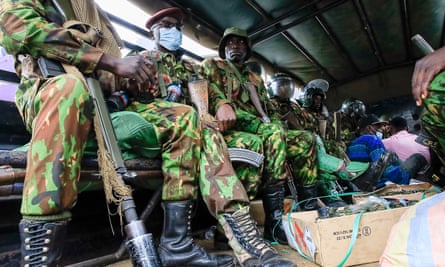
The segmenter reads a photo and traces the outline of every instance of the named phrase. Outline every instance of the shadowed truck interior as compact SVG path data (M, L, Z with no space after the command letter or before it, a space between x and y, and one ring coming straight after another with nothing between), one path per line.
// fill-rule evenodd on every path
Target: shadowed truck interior
M361 99L373 112L378 113L388 105L393 107L403 105L399 113L407 110L407 104L412 113L418 113L411 95L411 76L415 62L423 54L412 44L411 37L416 34L420 34L436 49L444 45L444 28L445 1L441 0L283 0L279 1L261 0L244 0L230 1L208 0L178 1L172 0L161 1L129 0L151 14L164 7L173 6L179 7L186 13L185 26L186 34L205 46L215 49L225 28L234 26L246 29L252 41L254 56L250 59L260 62L269 73L280 72L287 73L302 85L314 79L321 78L326 80L331 84L327 96L327 104L330 110L337 110L344 99L351 97Z

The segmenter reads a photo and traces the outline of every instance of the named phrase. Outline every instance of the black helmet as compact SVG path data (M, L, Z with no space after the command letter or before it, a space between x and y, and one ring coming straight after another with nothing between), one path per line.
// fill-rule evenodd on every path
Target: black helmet
M361 117L365 116L366 112L366 108L364 103L360 100L356 99L347 99L343 101L343 102L340 109L341 112L347 114L348 116L355 115L359 115L359 117Z
M271 80L267 85L268 93L270 98L272 98L276 97L280 99L285 101L288 100L293 97L295 90L295 85L293 79L288 75L284 73L277 73L273 75L272 74Z
M322 96L322 100L326 100L326 92L328 91L329 87L329 82L323 79L316 79L307 83L305 87L304 88L303 103L303 107L311 107L313 103L313 97L314 95L318 95Z

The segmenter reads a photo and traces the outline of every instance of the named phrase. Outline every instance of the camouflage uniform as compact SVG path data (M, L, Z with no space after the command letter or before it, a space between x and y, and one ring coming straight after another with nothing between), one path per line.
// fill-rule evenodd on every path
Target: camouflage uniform
M324 147L326 140L321 140L321 138L317 137L317 154L319 175L310 179L305 176L299 176L303 178L301 182L303 186L315 184L319 180L322 184L322 188L326 190L321 194L329 194L336 189L331 183L339 178L348 179L349 181L351 173L358 175L363 173L367 169L368 165L354 162L351 164L344 150L341 150L342 154L345 154L347 161L341 158L331 156L327 148ZM286 102L279 101L279 98L272 98L269 104L269 111L281 114L281 120L286 124L288 129L313 132L319 135L320 131L318 120L315 116L306 109L302 108L299 104L290 101ZM345 167L343 171L341 167Z
M218 229L215 236L215 244L228 242L239 262L242 266L264 266L268 265L285 266L295 266L276 252L262 237L250 215L247 194L243 185L238 178L229 158L227 146L221 133L208 126L207 118L202 117L202 148L200 158L200 168L199 183L202 196L211 214L217 217L223 229ZM158 69L167 85L172 82L181 85L185 102L191 105L188 83L192 74L198 74L195 66L185 61L175 61L173 55L165 54L158 58L168 58L169 66L158 63ZM275 210L269 205L265 205L265 214L277 214L278 221L273 220L270 216L266 216L263 236L275 236L281 226L276 227L276 223L281 222L282 211ZM253 136L251 148L261 148L262 142ZM219 232L225 232L222 238ZM278 236L283 237L284 232ZM168 60L160 60L165 63ZM263 151L255 150L260 153Z
M425 132L438 144L431 147L437 155L443 165L445 165L445 138L443 137L443 133L445 129L445 99L444 95L445 89L444 85L445 83L445 72L441 72L436 76L430 84L430 87L427 98L423 100L424 108L421 115L422 127ZM440 182L443 185L443 177ZM438 179L440 178L433 177L433 179Z
M17 4L13 1L3 1L1 43L9 53L14 55L17 61L16 68L18 75L23 78L16 94L16 103L28 130L32 132L32 140L29 147L28 160L21 211L24 217L31 216L40 220L54 220L68 218L70 210L77 201L77 183L80 172L80 165L94 112L92 102L86 86L79 78L70 74L61 75L45 80L40 74L36 64L34 67L35 75L22 74L22 66L18 60L20 54L30 54L33 58L43 56L76 66L85 74L92 73L104 52L100 49L74 39L68 31L55 24L50 24L43 20L42 16L61 24L63 20L55 11L50 1L21 1ZM200 150L200 132L197 113L187 106L156 101L151 104L138 106L139 109L153 109L144 116L154 122L160 142L164 143L163 150L165 181L163 199L186 199L195 198L197 182L195 178L198 164L197 158ZM8 11L7 7L15 8ZM19 19L26 16L27 20ZM21 23L11 23L16 20ZM38 30L34 25L39 25Z
M279 102L281 103L275 103L279 109L280 114L287 114L287 112L292 112L295 116L296 120L295 125L291 125L291 129L307 130L315 133L320 136L319 119L325 119L325 117L319 113L313 112L306 108L301 107L298 103L289 102L285 103ZM347 156L345 152L346 147L342 143L335 140L335 130L329 120L326 126L326 135L324 139L323 138L323 143L328 153L349 162L349 158ZM278 102L275 99L274 102Z
M341 113L341 127L340 136L342 141L347 147L355 138L359 137L358 126L358 118L354 117L351 117L344 113Z
M181 200L196 199L197 195L197 182L196 178L198 171L199 158L201 142L201 131L198 117L196 112L192 107L181 104L169 102L161 99L156 99L152 102L147 104L134 101L127 107L127 110L136 112L153 125L158 139L162 146L162 151L161 155L162 161L162 170L164 179L162 195L163 200L177 201Z
M62 219L70 216L69 210L75 204L77 196L77 183L80 171L80 163L83 153L84 145L91 127L91 120L93 116L93 106L85 84L74 75L67 74L48 79L44 79L38 70L37 65L28 67L26 72L19 60L20 53L34 59L40 56L44 56L77 66L82 72L87 74L92 72L103 53L101 49L74 40L69 32L54 24L47 23L41 16L57 22L62 21L49 1L2 1L0 42L7 52L15 56L17 73L22 79L16 94L16 103L25 123L26 127L32 134L32 140L29 149L21 212L25 216L53 215L53 219ZM32 74L29 73L30 67L36 71Z
M243 186L238 179L230 161L225 141L220 133L210 128L204 127L201 134L201 150L200 155L193 154L193 160L199 160L200 169L199 182L200 190L204 201L207 205L210 211L215 217L219 214L226 212L233 212L240 207L248 204L248 200ZM182 92L182 101L187 104L191 104L188 89L188 82L191 78L193 74L199 75L199 67L189 62L181 60L177 60L173 54L152 51L148 53L152 59L157 62L159 74L163 79L165 85L175 84L180 85ZM127 109L139 112L145 117L149 119L151 117L144 110L144 105L134 101ZM178 104L163 101L163 103L173 106ZM163 161L170 161L163 158Z
M228 146L247 146L246 140L253 140L252 133L260 138L265 159L263 168L248 171L243 167L236 168L238 175L245 184L250 199L255 198L259 185L270 185L282 182L289 177L285 167L286 157L290 158L297 166L294 170L296 174L316 179L317 175L315 139L297 132L285 132L278 118L272 118L271 124L263 123L258 117L258 113L250 100L248 92L240 87L242 82L251 81L257 89L260 98L264 105L268 99L262 78L245 68L240 71L243 80L239 81L227 61L218 59L206 59L202 64L204 72L210 83L209 88L209 110L214 115L222 104L230 104L234 108L237 118L235 126L224 135Z

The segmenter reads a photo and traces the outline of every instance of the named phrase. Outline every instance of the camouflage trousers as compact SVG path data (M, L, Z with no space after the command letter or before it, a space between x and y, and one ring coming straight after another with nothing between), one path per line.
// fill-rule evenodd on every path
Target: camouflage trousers
M324 139L323 142L326 150L329 154L339 158L347 162L351 161L350 160L345 151L346 151L346 148L343 142L335 140L329 139Z
M23 216L45 217L52 216L52 220L65 219L70 216L69 210L73 207L77 199L77 184L80 173L80 162L82 158L86 141L90 131L93 114L93 104L84 83L73 75L67 74L44 80L29 80L22 83L16 93L16 103L27 128L32 134L28 152L26 174L24 185L21 209Z
M147 104L137 102L133 102L127 109L138 113L145 119L153 125L159 142L161 146L162 169L164 180L162 194L162 199L172 201L195 199L197 198L198 175L199 161L201 150L201 129L197 113L191 106L165 101L160 99L156 99L152 102Z
M424 108L421 115L422 129L436 141L437 141L437 145L431 148L437 155L441 162L441 163L445 165L445 137L443 134L445 131L445 72L440 72L433 80L430 85L430 89L427 98L423 100Z
M286 159L286 140L284 134L284 130L280 124L271 123L269 124L261 123L256 133L250 133L236 129L231 131L224 135L224 138L227 143L228 147L246 148L262 154L265 156L263 164L259 168L243 163L234 163L237 175L242 182L246 190L248 196L250 200L255 198L260 187L279 183L285 180L289 175L285 167Z
M200 163L200 168L199 183L200 189L203 199L212 215L216 217L222 213L231 213L244 206L247 206L249 202L245 188L238 178L230 160L226 144L221 133L209 128L202 128L202 143Z
M317 145L316 136L312 132L301 130L288 130L286 136L287 146L287 155L288 161L292 169L293 176L297 181L298 184L303 185L308 185L316 183L319 178L318 148Z

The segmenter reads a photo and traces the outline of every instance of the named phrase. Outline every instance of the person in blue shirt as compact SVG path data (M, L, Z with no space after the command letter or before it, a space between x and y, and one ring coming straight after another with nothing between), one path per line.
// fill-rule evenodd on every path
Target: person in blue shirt
M349 158L354 161L369 162L375 162L379 165L383 164L384 166L379 174L373 177L373 179L365 181L352 181L360 188L367 188L369 192L377 188L383 187L388 182L399 184L409 184L411 176L409 171L395 153L386 150L381 138L382 134L381 128L386 125L385 122L380 121L377 116L371 114L359 120L360 136L354 139L347 148L346 152Z

